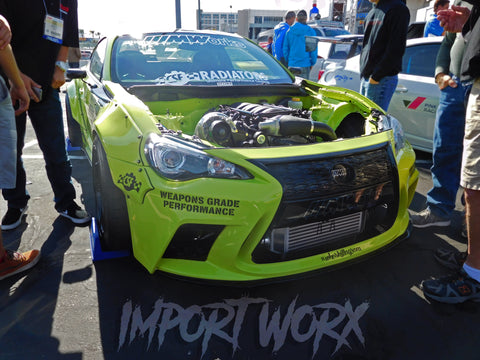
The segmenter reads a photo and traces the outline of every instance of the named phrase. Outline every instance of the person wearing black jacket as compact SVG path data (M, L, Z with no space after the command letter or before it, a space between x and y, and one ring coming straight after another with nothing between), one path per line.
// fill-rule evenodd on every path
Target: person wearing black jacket
M20 225L30 197L26 187L26 173L21 159L25 138L27 114L33 127L45 161L46 172L54 193L55 208L61 216L68 218L75 224L84 224L90 222L90 216L75 202L76 194L71 178L72 166L66 151L62 109L58 90L65 82L65 72L68 67L67 63L68 47L79 47L77 8L77 0L0 0L0 14L4 16L10 24L13 35L11 45L27 91L33 99L27 112L16 117L17 143L17 169L15 189L2 189L3 196L8 203L8 208L1 224L1 230L12 230Z
M442 26L448 31L457 32L461 30L466 43L461 69L461 81L465 84L472 83L472 88L468 99L463 146L463 157L462 162L461 185L464 189L468 240L467 258L463 264L458 263L458 271L455 275L441 278L423 281L422 286L425 296L438 301L448 303L460 303L470 300L480 299L480 164L480 20L480 0L469 0L473 5L471 12L467 8L454 6L449 10L445 10L437 13ZM456 262L456 258L452 257L452 263Z
M363 46L360 58L360 70L361 82L360 93L376 103L382 108L387 111L390 102L398 82L398 74L402 69L402 58L405 51L408 26L410 19L410 13L404 1L400 0L370 0L373 4L372 8L365 19L365 28Z

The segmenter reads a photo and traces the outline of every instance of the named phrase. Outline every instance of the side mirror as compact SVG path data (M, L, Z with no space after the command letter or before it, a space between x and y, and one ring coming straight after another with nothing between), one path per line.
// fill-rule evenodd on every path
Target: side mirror
M74 68L69 68L66 72L66 77L70 79L83 79L87 77L87 73L86 70Z

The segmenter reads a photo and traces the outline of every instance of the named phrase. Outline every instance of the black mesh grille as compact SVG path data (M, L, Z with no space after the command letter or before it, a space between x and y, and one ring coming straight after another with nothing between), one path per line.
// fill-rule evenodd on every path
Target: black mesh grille
M388 143L383 145L346 153L314 156L293 159L257 160L256 163L273 176L282 184L284 192L283 198L272 224L253 254L253 261L259 263L282 261L303 257L334 250L363 240L388 230L394 223L398 210L398 174L394 158ZM349 215L362 213L359 228L355 232L349 231L345 236L342 232L311 236L302 233L301 226L308 225L320 227L326 223L334 227L335 219L348 219ZM278 234L278 229L287 229L290 238L284 246L272 245L272 231Z

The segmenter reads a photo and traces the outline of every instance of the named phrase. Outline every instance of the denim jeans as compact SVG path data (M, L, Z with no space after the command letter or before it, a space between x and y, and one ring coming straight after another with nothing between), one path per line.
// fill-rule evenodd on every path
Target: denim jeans
M309 79L309 75L310 73L311 67L289 67L289 69L293 74L303 78L305 79Z
M387 111L392 97L395 91L396 87L398 83L398 75L393 76L386 76L380 80L379 84L370 84L368 79L361 78L360 89L360 93L377 104L385 111Z
M0 155L0 189L11 188L15 186L16 168L15 170L16 148L16 139L17 139L15 123L15 117L9 90L3 78L0 75Z
M450 217L455 207L457 193L460 183L460 176L462 157L466 107L465 104L465 97L471 86L463 86L458 80L454 78L457 82L458 86L456 88L448 87L441 91L438 108L436 114L433 142L433 163L431 171L433 186L427 194L427 205L433 214L443 218Z
M71 164L66 151L62 109L59 97L59 91L51 88L44 92L44 99L39 103L31 102L28 112L29 117L37 138L39 146L42 151L46 166L47 176L51 184L54 194L55 208L59 211L65 210L72 202L76 196L75 190L71 180ZM25 140L26 122L27 114L23 113L16 118L17 132L17 166L16 189L2 189L3 198L8 201L8 206L14 208L22 208L26 206L30 197L26 188L26 175L21 156Z

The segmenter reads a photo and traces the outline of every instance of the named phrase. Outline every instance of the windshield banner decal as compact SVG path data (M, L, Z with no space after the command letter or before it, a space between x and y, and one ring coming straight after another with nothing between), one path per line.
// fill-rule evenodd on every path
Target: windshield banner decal
M147 42L151 44L174 45L186 44L195 45L206 45L206 44L218 46L227 46L231 47L246 48L245 44L227 37L209 36L203 35L181 34L177 34L173 35L169 34L170 35L162 35L155 38Z
M255 83L268 83L268 76L263 73L247 71L231 70L211 70L209 71L205 71L191 72L187 73L182 71L173 71L165 74L164 77L157 79L157 83L163 85L184 85L191 82L200 82L215 83L222 82L228 84L232 84L236 82L246 83L244 82Z

